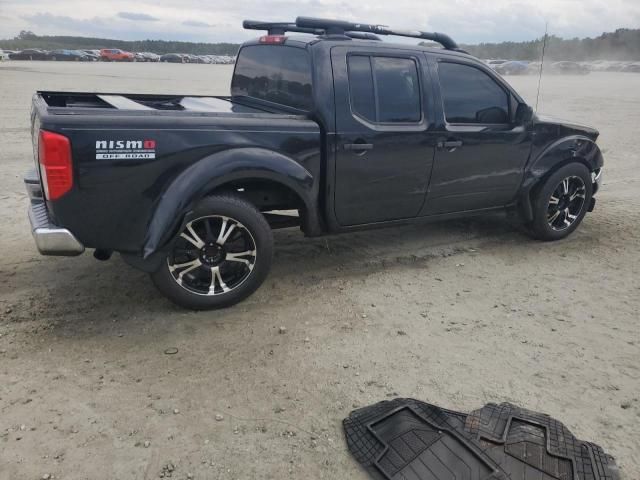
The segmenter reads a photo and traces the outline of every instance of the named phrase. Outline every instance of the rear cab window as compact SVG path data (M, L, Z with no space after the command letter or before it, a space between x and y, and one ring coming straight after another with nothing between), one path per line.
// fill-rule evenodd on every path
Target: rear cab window
M292 47L284 45L250 45L243 47L240 51L237 59L231 86L231 96L236 97L247 97L278 104L304 111L309 111L313 109L313 101L311 63L309 52L305 48Z

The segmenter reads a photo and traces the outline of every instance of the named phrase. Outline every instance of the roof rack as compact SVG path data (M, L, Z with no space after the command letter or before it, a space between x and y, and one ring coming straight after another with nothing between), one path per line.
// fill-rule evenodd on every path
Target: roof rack
M313 29L320 29L324 31L326 35L345 35L349 32L357 32L372 33L378 35L390 35L421 39L430 40L441 44L445 49L452 50L461 51L456 42L447 35L442 33L405 30L393 30L386 26L380 25L366 24L335 20L307 17L298 17L295 23L298 28Z
M266 30L269 35L283 35L287 32L307 33L311 34L320 35L324 34L324 29L298 27L295 23L287 22L269 22L250 20L243 20L243 29L260 30Z
M243 29L260 30L266 30L269 35L283 35L287 32L302 33L306 33L316 35L323 35L327 33L325 29L321 28L313 28L301 27L292 22L269 22L250 20L243 20ZM370 32L359 32L343 31L342 34L354 39L373 40L381 41L380 37Z

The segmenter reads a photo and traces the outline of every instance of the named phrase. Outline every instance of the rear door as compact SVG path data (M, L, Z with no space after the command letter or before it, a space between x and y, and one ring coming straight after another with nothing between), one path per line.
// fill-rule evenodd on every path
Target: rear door
M416 217L422 207L427 189L434 156L434 141L426 134L430 121L428 114L431 96L427 93L430 86L425 59L411 53L393 49L383 50L379 48L372 50L365 47L334 47L331 53L334 81L336 121L335 212L339 225L348 226Z
M436 129L439 133L433 171L428 195L421 215L439 214L502 206L513 201L521 183L525 165L530 152L531 138L525 126L514 123L516 100L508 87L489 69L465 60L441 57L437 61L432 58L433 76L438 78L436 92L442 105Z

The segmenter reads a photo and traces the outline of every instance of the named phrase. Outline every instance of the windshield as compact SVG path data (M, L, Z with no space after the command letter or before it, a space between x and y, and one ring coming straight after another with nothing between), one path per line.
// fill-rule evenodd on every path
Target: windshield
M255 98L307 111L312 109L313 102L310 59L307 50L300 48L277 45L255 45L242 48L237 59L236 66L231 87L231 96L243 96Z

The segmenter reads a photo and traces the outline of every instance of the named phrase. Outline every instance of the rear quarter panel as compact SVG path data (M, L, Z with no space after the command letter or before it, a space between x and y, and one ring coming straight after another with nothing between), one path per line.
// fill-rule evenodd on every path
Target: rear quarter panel
M247 147L258 147L280 153L294 160L310 172L316 184L312 186L317 193L320 174L320 134L318 125L310 120L270 114L242 116L237 114L213 116L191 115L177 115L173 112L162 112L156 115L40 115L41 128L63 134L70 139L73 153L74 185L70 192L55 202L49 202L49 208L56 223L70 229L86 247L111 249L129 253L140 253L153 215L164 193L181 173L202 159L226 150ZM98 142L127 141L153 142L154 146L154 158L97 158L96 149Z

